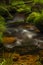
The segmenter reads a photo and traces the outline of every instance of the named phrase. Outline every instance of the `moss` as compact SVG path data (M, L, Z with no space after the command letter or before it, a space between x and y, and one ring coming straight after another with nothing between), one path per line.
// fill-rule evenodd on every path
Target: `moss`
M5 29L5 20L1 15L0 17L0 32L3 32Z
M17 1L13 0L11 4L11 6L17 10L19 12L30 12L31 11L31 7L27 5L26 5L24 1Z
M35 4L36 3L41 3L42 5L43 1L43 0L33 0Z
M34 21L37 17L38 19L40 15L41 14L37 12L33 12L28 16L26 21L32 23L34 23Z
M16 10L17 13L24 12L24 13L29 13L28 17L27 18L25 22L33 23L34 25L39 25L39 23L43 24L43 18L42 18L43 17L43 8L41 8L39 9L39 8L36 8L39 7L38 5L40 5L40 7L43 7L40 4L43 4L43 0L28 0L26 1L26 0L11 0L9 5L6 5L6 4L4 5L4 6L3 5L0 6L0 15L3 16L5 19L9 20L9 19L13 19L13 17L11 11L14 10L13 12ZM36 7L36 5L38 6ZM35 8L34 8L35 5ZM41 3L39 4L39 3ZM40 10L40 12L39 11ZM30 3L31 2L31 3ZM6 6L5 5L6 5ZM26 15L27 16L27 15ZM20 21L21 22L21 21Z
M0 43L2 41L3 33L6 29L5 23L5 19L1 16L0 17Z

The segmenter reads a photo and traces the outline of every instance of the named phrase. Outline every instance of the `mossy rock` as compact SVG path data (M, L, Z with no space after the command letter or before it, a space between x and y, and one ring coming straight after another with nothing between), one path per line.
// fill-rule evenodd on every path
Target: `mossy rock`
M43 12L39 13L40 12L33 12L28 16L26 21L33 24L41 31L43 31Z

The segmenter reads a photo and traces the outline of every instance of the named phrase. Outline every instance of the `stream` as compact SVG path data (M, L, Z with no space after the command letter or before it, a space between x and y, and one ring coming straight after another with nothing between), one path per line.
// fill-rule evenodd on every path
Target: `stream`
M10 50L8 49L13 50L15 50L17 47L17 51L19 49L26 48L26 51L28 48L28 52L30 50L42 49L43 51L43 33L42 33L37 29L38 28L33 25L28 23L24 23L23 21L24 21L25 18L23 14L22 15L20 14L15 14L15 16L13 20L8 20L6 26L7 27L5 32L4 32L3 45L5 48L5 49ZM17 22L21 20L22 22ZM10 40L11 40L11 41L10 42Z
M25 23L25 22L18 22L18 21L24 21L25 18L24 16L22 16L19 14L20 15L16 14L16 15L13 20L8 20L6 26L7 27L5 32L3 33L4 34L4 37L3 37L3 43L2 44L0 44L0 62L3 62L6 61L7 62L7 65L9 65L9 63L13 63L13 65L17 65L20 64L21 65L21 63L25 63L27 65L26 63L28 63L29 62L31 64L31 62L33 62L34 61L34 63L33 64L36 63L36 61L39 62L39 65L41 63L43 64L43 33L39 31L39 29L37 29L37 27L31 24L28 23ZM40 60L40 59L42 59ZM29 60L31 60L29 61ZM32 61L30 62L30 61ZM38 60L38 61L37 60Z

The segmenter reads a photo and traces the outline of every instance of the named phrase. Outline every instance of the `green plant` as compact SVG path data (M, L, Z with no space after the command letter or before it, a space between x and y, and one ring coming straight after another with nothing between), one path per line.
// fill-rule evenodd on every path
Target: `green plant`
M34 20L40 17L40 13L37 12L33 12L28 16L26 21L31 23L35 23Z
M5 24L5 20L1 15L0 18L0 42L2 42L3 32L5 32L6 28Z
M27 16L26 14L27 18L25 22L33 23L35 25L39 25L39 22L42 26L43 24L43 6L42 8L43 4L43 0L26 0L28 1L24 0L9 0L10 2L9 6L8 4L7 6L4 2L5 5L4 6L0 4L1 5L0 8L0 15L4 17L6 18L4 19L8 19L6 20L10 19L14 18L13 17L11 13L12 12L9 12L13 10L15 11L16 9L17 13L23 12L22 13L24 12L25 14L29 13L28 14ZM4 28L2 24L1 26ZM39 10L40 8L40 12ZM21 20L20 22L22 22ZM42 4L42 5L41 6L41 4ZM39 8L39 6L40 6L40 7ZM9 10L10 10L10 11L9 11Z
M3 60L0 64L1 65L6 65L6 60L4 58Z
M31 11L31 7L30 6L25 4L25 1L20 0L22 1L17 1L13 0L11 3L12 8L14 8L19 12L30 12Z
M43 4L43 0L33 0L35 4L36 3L40 3Z

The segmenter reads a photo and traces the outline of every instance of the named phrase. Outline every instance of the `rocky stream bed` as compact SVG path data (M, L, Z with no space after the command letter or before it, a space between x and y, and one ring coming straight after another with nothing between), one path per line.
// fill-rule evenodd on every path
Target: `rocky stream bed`
M5 37L3 37L3 45L4 45L4 47L0 48L0 62L1 62L0 65L1 65L2 62L2 65L43 65L43 42L42 41L43 41L43 34L42 33L40 33L40 31L35 27L32 25L25 24L25 25L20 25L19 27L15 27L15 28L14 27L11 30L9 30L10 28L7 28L7 32L4 33L5 35L4 35ZM15 40L17 41L17 40L21 43L18 43L16 42L17 44L15 44ZM20 39L24 39L22 40L23 41L23 43L19 41ZM21 32L24 31L24 33L21 35ZM36 42L36 39L39 43ZM28 37L28 35L32 35ZM11 34L8 33L11 32ZM35 39L35 42L34 42L34 39ZM28 30L28 32L26 32ZM6 35L5 33L7 33ZM28 33L28 35L26 33ZM27 37L25 35L27 35ZM24 36L26 37L24 38ZM30 41L32 41L31 43ZM18 30L18 33L17 30ZM15 38L17 38L15 39ZM19 40L18 39L19 38ZM29 41L29 40L31 40ZM16 32L16 33L15 32ZM25 32L26 32L26 33ZM30 32L30 33L29 32ZM14 33L15 33L15 34ZM23 36L22 36L23 35ZM10 36L10 37L9 36ZM27 39L26 39L27 38ZM29 42L28 42L29 41ZM28 42L28 43L27 43ZM30 43L29 42L30 42ZM9 45L9 46L8 46Z

